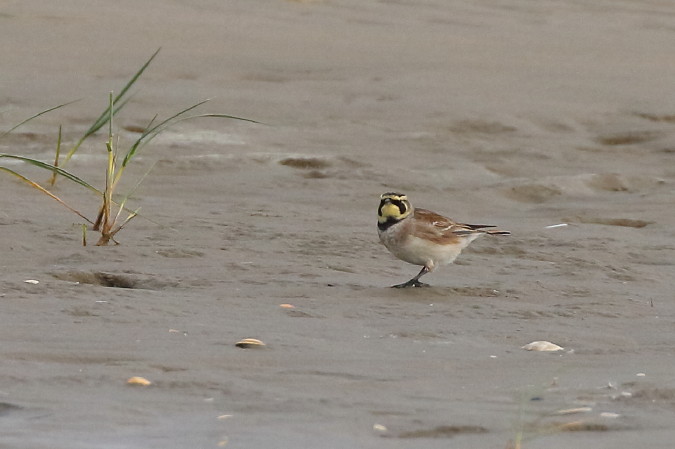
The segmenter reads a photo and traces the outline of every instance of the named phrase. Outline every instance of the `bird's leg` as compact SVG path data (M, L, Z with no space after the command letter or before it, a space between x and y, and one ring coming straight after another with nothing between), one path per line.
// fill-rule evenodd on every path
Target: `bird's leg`
M425 287L429 284L425 284L419 281L419 278L431 270L425 265L421 270L415 277L404 283L392 286L393 288L397 288L420 287Z

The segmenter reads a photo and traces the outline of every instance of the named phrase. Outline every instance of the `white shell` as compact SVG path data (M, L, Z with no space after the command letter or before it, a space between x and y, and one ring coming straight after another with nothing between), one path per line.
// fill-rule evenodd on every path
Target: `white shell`
M535 341L521 347L524 349L530 351L543 351L548 352L559 351L564 350L564 348L548 341Z
M131 385L144 386L148 386L152 384L149 380L143 377L137 376L133 376L135 377L132 377L127 380L127 384Z
M234 345L240 348L260 348L266 346L265 343L260 340L252 338L246 338L238 342Z
M566 223L559 223L561 224L556 224L545 226L546 229L551 229L555 228L568 226L568 224Z

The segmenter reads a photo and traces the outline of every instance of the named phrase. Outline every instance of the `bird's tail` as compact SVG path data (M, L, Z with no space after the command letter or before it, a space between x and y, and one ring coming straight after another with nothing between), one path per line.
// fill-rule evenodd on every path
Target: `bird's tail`
M486 230L485 233L491 235L511 235L511 233L510 231L498 230Z
M488 230L483 228L493 228L497 226L493 225L481 225L463 224L472 230L477 231L483 232L490 235L511 235L511 231L497 230L491 230L493 229Z

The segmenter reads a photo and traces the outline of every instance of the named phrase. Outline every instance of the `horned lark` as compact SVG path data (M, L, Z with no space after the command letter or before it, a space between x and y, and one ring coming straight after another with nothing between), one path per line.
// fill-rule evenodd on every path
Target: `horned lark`
M408 200L406 195L398 193L383 193L381 199L378 210L378 232L380 240L393 255L400 259L409 263L422 266L421 272L407 282L392 287L398 288L426 286L418 280L423 275L432 271L439 265L452 263L464 248L478 237L484 234L495 235L510 235L509 231L491 230L483 229L495 227L491 225L474 225L457 223L450 219L425 209L414 208Z

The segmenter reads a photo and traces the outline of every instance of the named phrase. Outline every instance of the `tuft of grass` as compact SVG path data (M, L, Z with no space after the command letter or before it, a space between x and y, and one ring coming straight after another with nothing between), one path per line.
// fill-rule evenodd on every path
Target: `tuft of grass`
M106 245L111 241L116 243L114 236L132 219L138 214L138 210L131 212L125 219L120 222L120 216L125 208L126 201L131 193L127 194L119 204L118 210L116 214L113 213L113 195L117 182L121 176L122 170L118 169L117 160L118 153L117 146L114 140L113 128L114 104L113 93L111 92L109 96L109 118L108 139L106 143L107 157L107 161L105 173L105 185L102 197L102 204L92 230L100 232L101 236L97 244L99 246Z
M149 171L139 179L134 188L119 200L116 193L118 184L125 170L144 147L162 132L172 126L182 121L208 117L241 120L253 123L258 121L225 114L203 113L194 113L195 109L204 104L209 100L201 101L159 122L156 116L150 121L141 134L125 152L121 151L114 132L114 117L130 100L126 95L129 90L138 80L158 53L159 48L132 77L117 96L110 92L108 106L68 151L61 163L60 158L62 143L62 127L59 125L54 163L52 164L35 159L17 155L0 153L0 170L14 176L38 191L48 196L90 224L93 230L100 232L100 237L96 245L103 246L111 242L118 244L115 237L132 219L139 215L139 209L131 210L126 207L127 201L140 185ZM92 219L70 205L38 182L30 179L20 173L1 164L2 158L18 160L50 172L49 185L53 186L59 176L92 192L98 197L100 202L96 218ZM79 177L63 168L85 141L107 124L105 179L103 190L98 189ZM4 133L0 134L0 139L22 125L42 115L71 104L73 102L62 104L42 111L28 118ZM83 224L82 241L85 247L87 240L86 225Z

